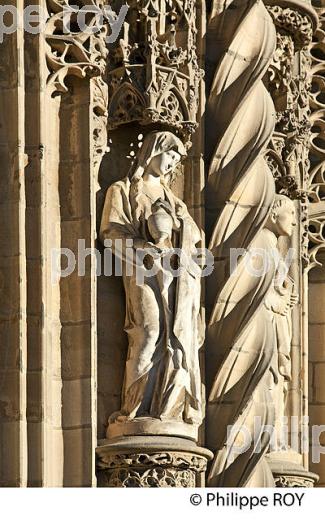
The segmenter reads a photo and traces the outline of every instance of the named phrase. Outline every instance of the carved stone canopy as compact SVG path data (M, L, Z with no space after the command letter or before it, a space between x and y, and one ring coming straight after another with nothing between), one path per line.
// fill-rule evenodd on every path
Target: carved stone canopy
M119 39L109 47L107 80L109 91L108 125L111 129L123 124L137 121L141 124L162 124L176 132L186 142L197 126L196 117L198 105L199 84L202 75L198 65L196 49L196 0L186 0L182 2L171 0L143 0L139 2L128 0L129 8Z

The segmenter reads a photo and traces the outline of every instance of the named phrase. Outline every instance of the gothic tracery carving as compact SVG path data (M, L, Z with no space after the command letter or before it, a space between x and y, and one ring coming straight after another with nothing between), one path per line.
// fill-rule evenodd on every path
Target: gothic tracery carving
M277 48L268 71L268 87L274 101L276 109L276 126L267 153L267 159L275 179L277 192L285 195L292 199L300 200L301 218L301 251L304 267L309 264L308 247L308 177L310 168L309 161L309 147L311 127L309 95L311 90L310 61L308 50L316 24L315 14L310 7L297 4L296 9L276 5L272 2L267 8L274 21L277 32Z
M198 474L205 471L207 464L206 458L184 452L170 452L148 453L135 453L118 454L101 457L98 463L99 472L99 476L104 486L113 487L195 487Z
M267 5L267 9L273 20L276 27L282 34L286 34L290 33L292 35L295 47L295 50L300 50L308 46L312 38L313 31L313 27L310 19L307 15L302 13L297 10L290 7L285 7L278 5Z
M92 82L92 105L93 117L92 121L93 151L93 165L96 172L99 167L100 161L106 149L107 133L107 116L108 94L107 85L104 79L106 68L106 60L108 53L106 42L106 38L108 31L108 21L103 10L103 29L94 32L82 31L75 19L78 12L73 13L72 7L79 9L85 7L94 8L94 12L88 12L87 27L94 27L98 20L97 12L104 6L100 0L82 0L77 7L73 0L47 0L48 18L45 29L46 57L49 74L47 80L47 87L51 95L64 94L69 91L66 81L69 76L74 76L82 78L90 78ZM72 11L68 18L69 9Z
M310 94L311 120L312 125L310 143L310 152L309 156L311 168L308 186L309 208L309 224L308 228L309 250L308 252L310 261L309 268L322 265L318 255L325 250L325 138L325 109L324 94L325 82L324 78L325 68L325 57L323 49L325 38L325 7L314 7L319 17L319 24L309 49L311 64L311 78L312 84Z
M107 25L103 25L103 30L92 33L88 31L82 31L76 23L76 13L72 12L68 19L67 14L76 3L71 0L47 0L47 5L49 17L45 26L46 54L47 62L50 73L48 80L49 87L55 92L60 92L64 93L68 91L65 80L68 75L74 75L80 77L92 77L101 75L105 71L107 52L105 38L107 34ZM99 10L103 3L99 0L82 0L81 6L92 6ZM87 25L91 28L96 22L96 12L89 14L92 20L88 20ZM67 20L69 20L69 26Z
M199 85L202 73L199 68L196 50L196 4L194 0L179 1L175 0L142 0L138 2L130 0L126 23L118 41L110 47L108 70L109 102L108 121L111 129L121 124L138 121L142 124L161 123L177 131L184 140L188 140L197 126L196 117L198 102Z

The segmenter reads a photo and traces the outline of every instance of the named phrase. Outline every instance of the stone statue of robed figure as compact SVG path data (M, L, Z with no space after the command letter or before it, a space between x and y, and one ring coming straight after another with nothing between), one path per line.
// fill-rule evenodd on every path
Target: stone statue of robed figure
M109 438L132 434L179 435L196 440L198 427L202 421L201 404L201 383L199 362L200 332L200 298L201 270L195 262L189 260L197 253L196 244L201 240L200 231L182 201L174 195L168 185L169 178L177 165L187 153L181 140L172 133L155 131L147 135L127 176L122 180L114 183L107 191L101 222L100 237L104 244L110 238L114 254L122 260L126 305L125 330L128 336L128 351L122 392L121 409L110 416L107 434ZM167 254L172 269L166 271L164 260ZM183 255L173 255L174 248L179 248ZM139 278L139 269L148 270Z

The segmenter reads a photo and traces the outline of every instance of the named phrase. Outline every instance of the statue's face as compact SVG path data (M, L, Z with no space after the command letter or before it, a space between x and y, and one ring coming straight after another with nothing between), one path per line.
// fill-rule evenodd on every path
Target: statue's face
M278 230L279 236L292 236L293 228L296 224L295 209L293 204L285 204L284 206L279 208L276 222Z
M149 166L152 173L158 176L162 175L164 176L171 172L180 161L182 156L177 152L173 150L169 150L171 151L164 152L159 155L154 157L151 161Z

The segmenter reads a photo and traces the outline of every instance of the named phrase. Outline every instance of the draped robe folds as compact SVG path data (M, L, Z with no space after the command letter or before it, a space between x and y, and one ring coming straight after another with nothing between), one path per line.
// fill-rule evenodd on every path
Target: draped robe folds
M109 422L122 422L141 417L147 417L182 421L192 424L201 424L201 389L199 364L200 330L200 268L193 262L182 270L177 278L161 269L161 259L156 259L155 264L159 266L157 273L153 276L142 278L143 283L139 283L136 272L144 265L126 239L133 240L135 248L144 246L145 242L153 241L149 234L147 220L151 213L152 199L143 191L137 197L140 210L140 218L135 218L132 209L131 179L127 178L114 184L108 189L103 212L100 234L102 240L111 239L114 255L122 259L124 285L126 296L126 311L125 328L129 342L122 395L122 408L110 417ZM197 252L195 245L200 239L200 232L181 200L176 198L170 189L164 186L165 199L170 204L174 218L176 219L175 208L182 208L182 217L177 217L181 224L179 232L173 234L173 247L178 246L188 258Z
M285 411L288 387L288 383L291 379L291 348L292 332L291 309L294 306L291 304L289 310L285 311L284 304L290 301L290 295L294 294L294 282L287 274L287 267L282 259L279 265L280 269L277 274L282 276L281 281L277 280L267 297L265 303L271 315L276 341L276 348L273 354L273 358L270 369L271 373L270 382L270 388L276 408L275 425L275 433L276 435L274 445L270 447L270 451L278 451L287 447L288 440L283 429L283 421L285 417Z

